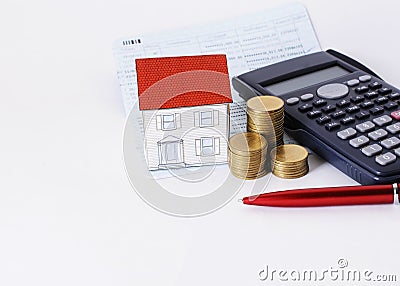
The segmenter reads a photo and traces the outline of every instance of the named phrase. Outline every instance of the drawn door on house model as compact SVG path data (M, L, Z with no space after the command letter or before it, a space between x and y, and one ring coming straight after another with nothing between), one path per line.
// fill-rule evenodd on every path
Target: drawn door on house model
M159 158L159 163L160 167L166 166L169 165L179 165L183 164L183 140L172 136L168 136L158 142Z

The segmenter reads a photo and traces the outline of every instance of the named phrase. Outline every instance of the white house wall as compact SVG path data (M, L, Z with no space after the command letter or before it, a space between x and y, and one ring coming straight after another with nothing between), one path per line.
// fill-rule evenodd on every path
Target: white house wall
M158 142L168 136L172 136L178 139L183 139L183 159L186 166L194 166L227 163L228 147L227 141L229 134L229 108L227 104L217 104L213 105L155 110L146 110L142 111L145 133L145 151L149 169L152 170L159 169L159 157ZM219 148L219 154L211 156L200 156L196 155L196 140L202 137L220 137ZM195 116L195 112L210 111L218 110L218 122L214 122L214 127L195 127ZM169 114L180 114L180 123L175 130L166 131L157 129L157 115L167 115Z

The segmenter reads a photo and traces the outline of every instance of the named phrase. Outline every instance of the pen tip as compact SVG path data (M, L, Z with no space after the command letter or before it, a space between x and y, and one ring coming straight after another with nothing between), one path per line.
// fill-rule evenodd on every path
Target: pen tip
M238 202L243 203L243 199L238 199Z

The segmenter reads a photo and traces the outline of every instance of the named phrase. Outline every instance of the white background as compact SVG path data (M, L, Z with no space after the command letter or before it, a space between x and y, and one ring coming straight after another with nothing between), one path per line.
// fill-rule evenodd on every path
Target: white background
M397 265L400 249L398 241L400 208L392 205L298 209L247 207L233 201L218 211L207 216L188 219L169 216L156 211L143 202L132 189L125 174L122 155L122 136L125 118L115 71L111 47L114 39L195 25L252 12L274 6L283 1L178 1L97 1L3 0L0 4L0 270L0 285L259 285L271 283L258 281L258 272L265 265L278 269L318 269L337 267L338 258L346 258L351 269L369 269L377 273L400 275ZM397 1L303 1L308 9L323 49L335 48L365 63L390 83L400 87L399 17ZM356 184L323 161L312 158L310 174L299 180L292 181L272 179L269 189ZM277 282L276 285L289 285L293 283ZM307 285L296 281L295 285Z

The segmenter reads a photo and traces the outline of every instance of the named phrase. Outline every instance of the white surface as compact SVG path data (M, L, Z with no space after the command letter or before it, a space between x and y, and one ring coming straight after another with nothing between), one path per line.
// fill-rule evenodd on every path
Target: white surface
M400 275L396 263L400 248L397 242L400 210L397 206L375 206L292 209L245 207L233 201L218 211L207 216L189 219L167 216L147 206L132 189L125 174L122 158L122 134L125 117L116 78L111 46L116 38L208 22L229 15L233 16L251 12L258 7L266 8L280 2L250 0L241 2L204 0L191 3L176 0L155 2L151 1L16 1L4 0L0 5L1 44L0 49L0 128L1 132L0 159L0 285L256 285L266 283L258 280L257 273L266 263L274 268L293 269L337 267L338 258L346 258L353 269L368 269L382 273ZM398 4L394 1L305 1L323 49L335 48L364 62L390 83L400 87L400 72ZM270 189L351 184L355 183L324 162L312 158L310 175L295 181L272 179Z

